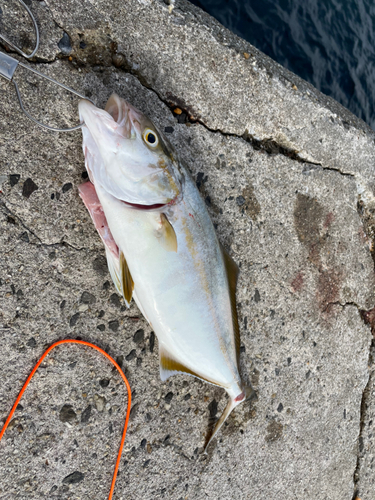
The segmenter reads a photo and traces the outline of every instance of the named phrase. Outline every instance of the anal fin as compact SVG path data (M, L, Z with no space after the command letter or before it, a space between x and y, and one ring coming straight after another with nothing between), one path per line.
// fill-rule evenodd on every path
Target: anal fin
M206 379L200 375L189 368L185 366L171 355L163 344L159 343L159 351L160 373L160 377L162 381L166 381L169 377L178 373L184 373L198 378L212 384L217 385L213 381Z

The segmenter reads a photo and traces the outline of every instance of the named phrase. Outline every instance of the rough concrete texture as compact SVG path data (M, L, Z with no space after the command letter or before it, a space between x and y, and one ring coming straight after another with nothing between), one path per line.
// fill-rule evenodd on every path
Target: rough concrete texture
M374 268L374 189L375 135L363 122L237 37L189 3L178 0L171 15L165 2L130 0L126 2L51 0L30 3L48 36L44 36L37 68L87 94L101 107L112 92L117 92L149 115L167 135L196 180L222 242L241 268L237 297L242 340L241 367L245 379L251 381L258 393L258 401L237 407L206 456L201 454L206 433L227 402L222 390L182 375L161 384L158 372L157 340L134 304L127 311L109 279L102 244L77 193L84 169L80 133L55 134L42 131L20 112L12 84L0 83L0 169L1 193L0 328L2 333L0 411L4 420L28 374L46 347L58 339L79 337L97 344L121 362L133 390L133 409L114 499L290 499L375 500L373 419L375 410L375 382L371 328L375 329ZM126 393L120 379L106 360L87 348L67 346L57 348L45 362L26 393L0 445L0 499L82 499L107 497L125 413ZM29 110L54 124L72 124L77 116L76 101L19 69L20 88ZM172 112L177 105L183 114Z

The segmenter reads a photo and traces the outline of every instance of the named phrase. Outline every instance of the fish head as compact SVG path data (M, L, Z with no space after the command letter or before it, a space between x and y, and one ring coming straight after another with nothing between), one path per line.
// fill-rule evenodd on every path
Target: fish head
M166 139L149 118L126 101L114 93L109 99L104 110L98 108L86 100L80 101L79 106L80 119L84 124L82 128L83 138L83 148L87 169L93 183L98 184L110 194L128 204L134 208L157 209L176 203L181 199L183 187L183 175L179 167L174 150Z

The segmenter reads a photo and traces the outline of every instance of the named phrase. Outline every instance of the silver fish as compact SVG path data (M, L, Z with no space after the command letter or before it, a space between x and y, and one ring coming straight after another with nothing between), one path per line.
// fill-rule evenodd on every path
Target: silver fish
M173 374L185 373L226 389L229 396L228 405L216 425L206 447L234 408L254 394L253 389L242 382L239 372L239 354L240 342L235 300L235 291L239 268L220 245L205 205L189 173L177 159L176 153L163 135L147 117L127 102L114 94L110 98L104 111L87 101L81 101L79 105L80 118L86 126L82 127L85 162L90 181L80 186L80 194L105 245L108 265L114 284L129 306L132 296L142 313L157 335L159 344L160 376L163 382Z

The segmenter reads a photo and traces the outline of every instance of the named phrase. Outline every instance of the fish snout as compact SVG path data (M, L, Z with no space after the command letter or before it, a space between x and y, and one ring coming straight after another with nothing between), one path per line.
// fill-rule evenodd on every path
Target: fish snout
M81 100L78 105L79 115L81 122L85 125L96 140L100 138L104 131L109 128L113 130L115 122L109 113L102 109L98 108L90 102L86 100Z

